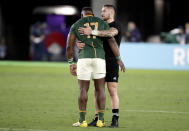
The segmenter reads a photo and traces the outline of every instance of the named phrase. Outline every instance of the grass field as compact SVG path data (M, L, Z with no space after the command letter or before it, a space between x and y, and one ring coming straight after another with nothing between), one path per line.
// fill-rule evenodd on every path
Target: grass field
M78 107L77 102L78 92L77 79L69 74L68 65L63 63L31 62L0 62L0 131L77 131L99 131L97 130L108 131L112 130L119 131L189 131L189 71L173 71L133 70L129 70L125 73L120 73L119 87L120 107L120 117L119 121L120 127L115 129L111 129L107 127L103 128L97 128L93 127L83 128L72 127L72 123L78 121ZM92 82L91 85L88 96L89 96L87 114L87 120L89 123L94 115L93 98L93 86ZM108 94L106 89L107 97L105 115L106 124L109 125L111 120L111 108Z

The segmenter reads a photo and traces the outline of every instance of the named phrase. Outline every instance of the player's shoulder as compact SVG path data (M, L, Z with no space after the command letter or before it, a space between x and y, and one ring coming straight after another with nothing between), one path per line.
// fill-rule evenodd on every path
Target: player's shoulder
M81 24L82 20L82 18L81 18L75 22L72 26L73 27L78 25Z
M104 21L98 17L92 16L90 16L86 18L88 22L98 22L98 27L104 29L109 28L109 25Z
M115 21L109 24L110 27L121 28L121 26L119 22Z
M70 29L70 33L75 33L75 30L76 32L79 26L80 28L81 24L81 19L78 20L74 23L72 25Z
M106 22L98 17L93 17L99 22L104 24L108 24Z
M107 24L108 23L98 17L94 17L98 23L102 26L109 27L109 25Z
M93 18L99 21L104 21L98 17L94 16L93 17Z
M83 19L88 21L91 22L96 22L105 23L103 20L98 17L94 16L91 16L87 17L83 18Z
M119 33L121 30L121 24L120 26L119 22L115 21L111 23L109 23L110 29L112 27L117 29Z

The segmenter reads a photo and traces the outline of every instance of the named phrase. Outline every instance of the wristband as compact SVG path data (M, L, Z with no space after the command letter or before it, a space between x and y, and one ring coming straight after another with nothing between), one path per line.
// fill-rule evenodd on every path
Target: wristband
M97 30L92 30L91 32L91 36L92 35L98 36L99 31Z
M119 56L117 57L116 58L117 61L121 60L121 57Z
M68 60L69 65L74 64L73 58L69 59Z

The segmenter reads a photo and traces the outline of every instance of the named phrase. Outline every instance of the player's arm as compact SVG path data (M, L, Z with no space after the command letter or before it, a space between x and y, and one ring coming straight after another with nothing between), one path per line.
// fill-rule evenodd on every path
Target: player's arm
M66 55L67 56L68 62L70 65L70 72L72 75L76 75L76 66L73 61L74 53L74 47L76 39L76 38L75 34L70 34L69 32L67 39Z
M117 35L118 34L118 30L116 28L112 27L111 27L107 30L92 30L90 26L88 27L81 27L77 30L79 31L81 35L93 35L101 37L113 37Z
M121 59L119 49L117 45L116 40L115 41L114 37L112 37L108 39L108 41L109 45L117 60L117 62L121 68L121 71L125 72L125 67Z
M117 35L118 34L118 30L116 28L112 27L108 30L102 30L100 31L96 30L92 30L91 35L95 35L96 33L96 36L105 37L113 37Z
M76 38L75 34L70 34L69 32L67 39L67 45L66 52L67 50L66 55L68 60L69 59L73 58L74 54L74 47L76 39Z

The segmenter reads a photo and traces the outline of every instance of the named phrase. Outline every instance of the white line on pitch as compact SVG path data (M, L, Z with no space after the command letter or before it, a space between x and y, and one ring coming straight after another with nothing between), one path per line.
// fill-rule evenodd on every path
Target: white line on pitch
M33 129L19 128L0 128L0 130L7 131L59 131L57 130L49 130L37 129Z
M189 114L189 112L183 112L169 111L164 111L150 110L124 110L122 111L133 112L140 112L153 113L167 113L180 114Z

